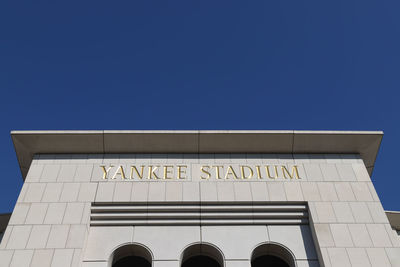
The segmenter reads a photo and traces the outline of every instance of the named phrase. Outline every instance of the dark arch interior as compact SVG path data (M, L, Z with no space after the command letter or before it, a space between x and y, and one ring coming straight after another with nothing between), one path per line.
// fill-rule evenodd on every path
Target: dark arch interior
M187 259L182 265L182 267L221 267L219 263L215 260L210 257L202 255L198 256L194 256Z
M128 256L118 260L118 261L114 263L112 267L151 267L151 264L145 259L141 257L137 256Z
M289 265L283 260L278 257L270 255L265 255L255 258L251 263L251 267L289 267Z

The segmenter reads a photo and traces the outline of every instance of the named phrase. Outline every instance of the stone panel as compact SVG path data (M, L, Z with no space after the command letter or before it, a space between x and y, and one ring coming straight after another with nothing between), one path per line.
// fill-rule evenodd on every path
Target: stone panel
M130 200L131 195L132 191L132 183L126 182L122 182L124 183L116 183L115 185L113 197L113 201L116 202L129 202Z
M153 267L179 267L180 265L179 266L179 261L154 261L153 263Z
M165 182L151 182L149 185L148 201L157 201L157 202L161 201L165 201L165 194L166 190L165 187Z
M356 179L353 169L351 164L336 164L336 167L338 171L339 176L341 181L355 181Z
M47 183L44 194L42 198L42 202L58 202L60 198L62 190L63 184L61 183Z
M11 267L29 267L33 254L34 251L32 250L16 250L14 253L10 266Z
M374 222L375 223L377 223L388 224L389 222L381 204L377 202L373 202L371 203L367 203L368 208Z
M386 248L386 253L389 259L389 260L393 267L397 267L400 266L400 247L396 248Z
M60 169L60 165L56 164L58 165L45 165L43 171L41 175L40 181L43 182L56 182Z
M182 227L174 226L136 226L134 233L133 241L144 245L148 247L151 247L155 260L175 260L179 258L184 248L194 243L199 242L200 238L200 227L194 226L180 226Z
M47 211L48 205L47 203L32 203L25 221L25 224L42 224L43 222Z
M82 202L89 201L87 202L92 202L94 201L97 189L97 183L81 183L80 186L80 188L78 196L78 201Z
M352 267L366 267L371 266L365 249L361 248L348 248L347 251L351 264Z
M272 225L268 227L269 237L272 242L276 242L281 244L285 244L294 254L297 259L318 259L315 251L314 244L309 226L305 225L297 225L291 226L287 225L281 226L276 226Z
M8 225L5 231L1 241L0 244L0 252L1 250L1 249L5 249L7 246L8 241L11 235L13 228L13 226L9 225Z
M367 229L365 225L363 224L349 224L348 226L352 239L354 243L355 247L372 247L372 241L370 237Z
M317 260L310 261L304 260L298 260L296 261L297 267L318 267L320 266Z
M373 199L368 187L369 186L365 183L357 182L352 182L351 185L354 193L357 200L358 201L362 202L367 201L373 201Z
M181 182L169 182L171 183L166 183L166 201L182 201L183 195L183 186Z
M352 189L350 183L346 182L337 182L339 183L335 183L335 186L336 192L340 201L354 201L356 200Z
M346 224L331 224L330 226L332 235L335 243L336 248L337 247L353 247L353 244L350 233Z
M249 183L237 182L233 182L234 186L235 200L238 201L251 201L252 199L250 184Z
M334 267L351 267L351 265L347 252L345 248L327 248L330 260L331 266Z
M79 183L64 183L62 191L60 198L60 202L72 202L76 201L78 196L80 185Z
M366 168L365 168L364 164L360 163L354 163L353 165L352 163L353 170L355 174L358 181L370 181L370 178Z
M27 225L17 225L19 226L14 226L9 239L7 243L7 249L24 249L26 246L32 227L33 226Z
M334 246L334 242L330 228L330 225L328 224L314 224L314 227L318 241L320 247L332 247Z
M305 164L304 167L308 182L309 181L321 181L323 176L320 168L318 164Z
M332 206L335 213L336 217L338 223L352 223L355 221L351 211L351 209L348 203L344 202L332 202Z
M137 182L139 183L134 183L132 189L131 201L138 201L142 202L147 201L148 197L149 183L141 182Z
M373 221L367 206L366 203L360 202L351 202L350 205L352 212L354 218L357 223L372 223Z
M25 181L29 183L32 182L38 182L42 173L44 165L31 165L31 167L30 167Z
M39 249L34 251L34 254L31 262L30 267L50 267L54 251L55 250L49 249Z
M86 225L71 225L69 232L67 241L66 246L68 248L83 248L87 235L87 229Z
M279 182L274 182L266 184L268 188L268 192L271 201L287 201L286 194L283 183Z
M249 259L253 249L258 245L262 243L269 241L268 232L266 226L222 226L224 227L216 226L201 226L201 241L208 243L213 244L223 251L224 255L227 260L244 260Z
M183 201L199 201L200 199L200 186L198 182L193 182L189 183L183 183L182 185L183 189L182 187L183 192L182 193Z
M74 252L71 264L71 267L80 267L82 266L81 261L82 253L82 249L74 249Z
M366 226L373 243L374 247L391 247L392 245L388 235L384 226L385 225L379 224L367 224Z
M82 218L82 214L84 209L84 203L81 203L77 202L75 203L68 203L66 209L63 221L63 224L80 224Z
M218 200L223 201L234 201L235 199L235 195L234 184L231 182L226 182L228 183L223 182L219 182L218 184L217 182L217 192Z
M309 201L321 201L321 197L316 182L303 182L302 181L301 186L304 198L304 200Z
M31 249L45 248L50 231L51 227L50 225L34 225L32 229L26 248Z
M28 213L30 206L30 204L24 203L17 203L15 207L14 208L12 215L9 221L9 225L23 224Z
M11 262L14 251L12 250L0 250L0 267L9 267L9 266Z
M316 214L317 212L318 220L315 222L324 223L332 223L336 222L336 219L334 211L331 203L327 202L315 202Z
M284 183L284 185L285 190L287 199L289 201L302 201L303 199L303 194L299 182L288 182Z
M70 164L68 165L62 165L58 174L58 176L57 181L62 182L72 182L74 179L74 177L77 167L78 166Z
M82 267L109 267L108 262L104 261L87 261L89 262L84 262L82 263Z
M53 225L50 232L46 247L49 248L65 248L66 243L70 226L68 225Z
M53 256L51 267L70 267L71 265L74 249L56 249Z
M382 248L367 248L367 254L368 256L372 267L390 267L391 265L389 260L384 249Z
M128 244L132 242L133 236L133 227L91 227L89 230L88 240L86 246L84 254L84 260L87 261L91 260L100 261L102 260L107 261L109 256L114 250L123 244Z
M250 261L242 260L237 260L233 261L225 261L225 267L251 267Z
M338 201L338 199L335 188L333 183L321 182L320 181L317 185L321 196L322 201Z
M325 181L336 181L340 180L339 174L336 168L335 164L320 164L320 168L323 175L324 182Z
M93 169L93 165L89 164L85 165L78 165L74 176L74 181L85 182L91 181L90 180Z
M115 186L115 183L107 182L101 182L103 183L98 183L98 186L95 201L98 202L105 202L109 201L113 199L114 190Z
M40 202L42 198L46 185L45 183L31 183L28 188L24 199L25 202Z
M251 183L250 184L251 188L251 192L253 200L254 201L267 201L270 199L266 184L264 183L257 183L253 182Z
M50 203L48 208L46 216L44 220L44 223L47 224L61 224L62 220L63 220L65 211L67 204L65 203Z
M217 193L217 185L215 182L211 182L209 183L200 183L200 193L201 201L216 201L218 200Z

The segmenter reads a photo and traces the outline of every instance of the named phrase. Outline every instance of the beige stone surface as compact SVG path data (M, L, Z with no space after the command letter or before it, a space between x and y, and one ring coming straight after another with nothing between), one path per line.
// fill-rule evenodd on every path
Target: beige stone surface
M298 267L317 266L331 267L336 266L395 266L399 262L398 254L400 245L390 226L361 157L356 155L328 154L278 154L255 153L225 154L125 154L41 155L36 158L29 172L0 247L0 266L40 266L106 267L113 251L119 246L133 244L146 246L154 256L154 266L178 266L185 247L201 242L214 245L224 255L226 267L249 266L252 252L260 244L271 242L283 245L295 255ZM121 203L144 203L148 201L154 203L174 203L179 207L199 202L224 203L244 203L253 208L253 202L267 202L281 204L306 203L309 208L310 224L286 225L282 222L276 224L272 223L273 217L267 217L265 225L256 225L251 209L240 224L230 225L190 225L175 218L173 211L166 220L179 225L148 225L147 213L140 223L129 222L127 226L90 226L91 205ZM99 164L150 164L191 164L192 168L197 168L203 164L239 165L244 164L283 164L287 166L298 165L302 179L203 180L191 178L200 173L194 171L189 174L189 179L183 181L149 180L130 181L119 179L103 180ZM17 259L15 255L25 255L24 259ZM223 141L230 145L234 139Z

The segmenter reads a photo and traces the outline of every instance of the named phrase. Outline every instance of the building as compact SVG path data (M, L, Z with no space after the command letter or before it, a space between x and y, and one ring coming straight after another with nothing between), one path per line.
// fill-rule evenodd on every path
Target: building
M379 266L400 266L400 215L395 212L385 213L370 178L383 134L379 132L268 131L17 131L11 132L24 183L12 215L0 217L0 223L7 226L0 245L0 266L115 267L130 266L178 267L201 266L249 267L266 266L314 267Z

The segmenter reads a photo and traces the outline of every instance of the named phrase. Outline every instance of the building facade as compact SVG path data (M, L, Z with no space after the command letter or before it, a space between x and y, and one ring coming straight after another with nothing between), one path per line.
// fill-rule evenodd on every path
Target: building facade
M370 178L383 134L379 132L264 131L18 131L11 133L24 181L20 194L0 244L0 266L114 267L129 266L177 267L202 266L239 267L278 266L302 267L389 266L400 266L399 216L395 211L386 216Z

